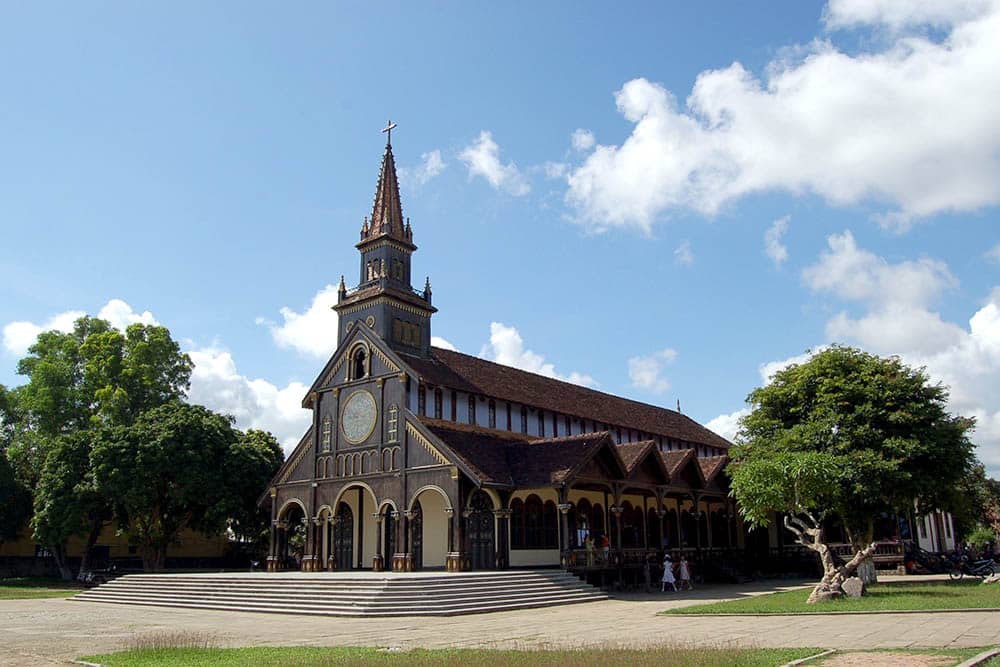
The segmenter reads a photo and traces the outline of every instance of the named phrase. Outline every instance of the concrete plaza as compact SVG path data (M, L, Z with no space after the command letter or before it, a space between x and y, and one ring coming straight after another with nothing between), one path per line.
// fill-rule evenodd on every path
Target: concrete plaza
M59 665L82 655L121 650L137 638L185 632L210 637L221 646L272 645L442 647L515 648L575 648L593 646L639 647L668 644L733 645L750 647L895 648L944 648L1000 645L1000 612L901 613L798 616L685 617L656 615L660 610L708 601L732 599L788 588L790 583L760 582L742 585L718 586L676 594L631 594L604 601L548 608L454 617L335 618L103 604L62 599L0 600L0 626L4 629L0 655L0 665Z

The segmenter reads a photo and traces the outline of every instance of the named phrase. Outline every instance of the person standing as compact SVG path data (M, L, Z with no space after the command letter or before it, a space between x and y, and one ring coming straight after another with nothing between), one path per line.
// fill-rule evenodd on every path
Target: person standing
M693 586L692 582L690 566L686 558L682 555L679 566L679 575L681 587L681 590L693 590Z
M668 584L671 588L676 593L677 589L675 582L675 577L673 571L673 562L669 554L665 554L663 564L663 572L661 580L661 592L665 592Z

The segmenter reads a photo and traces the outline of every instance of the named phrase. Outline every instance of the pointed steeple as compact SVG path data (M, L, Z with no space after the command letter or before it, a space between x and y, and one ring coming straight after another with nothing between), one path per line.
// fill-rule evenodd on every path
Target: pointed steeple
M384 236L389 236L410 243L412 236L407 234L401 208L398 179L391 144L388 140L382 162L371 216L366 229L362 227L362 241Z

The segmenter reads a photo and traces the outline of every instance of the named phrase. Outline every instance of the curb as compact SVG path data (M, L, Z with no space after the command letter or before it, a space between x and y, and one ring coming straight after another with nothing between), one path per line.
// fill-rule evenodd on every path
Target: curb
M837 652L837 649L829 649L820 653L794 660L781 665L780 667L795 667L816 659L828 656Z
M975 667L984 664L1000 654L1000 647L995 647L977 655L957 665L956 667Z
M81 665L85 667L103 667L103 665L80 660L72 660L71 662L77 665Z
M966 608L944 609L906 610L872 610L813 612L767 612L745 613L682 613L665 610L656 614L659 616L702 617L797 617L831 616L860 615L911 614L967 613L972 612L985 612L989 613L1000 612L1000 608Z

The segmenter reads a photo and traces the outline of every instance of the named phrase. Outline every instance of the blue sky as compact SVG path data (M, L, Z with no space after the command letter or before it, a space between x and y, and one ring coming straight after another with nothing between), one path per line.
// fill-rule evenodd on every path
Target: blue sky
M574 3L299 3L292 7L261 3L22 3L3 7L0 35L0 220L4 241L0 246L0 384L17 385L16 362L39 329L66 326L78 313L103 314L118 324L145 320L166 324L198 363L190 397L236 416L241 426L267 427L289 445L309 421L297 403L336 342L330 285L357 280L356 240L362 217L370 212L388 117L399 123L393 142L415 238L414 276L431 276L435 300L434 334L463 351L573 380L683 411L729 436L745 396L779 363L835 340L902 357L953 388L953 410L979 418L979 456L1000 475L1000 50L1000 7L995 0L956 3L838 0L834 2L654 3L626 8Z

